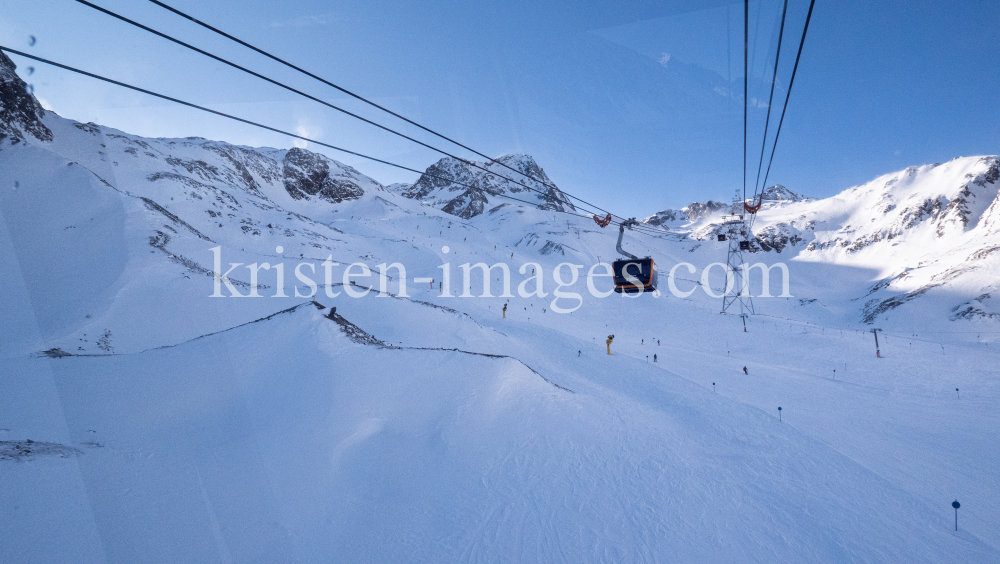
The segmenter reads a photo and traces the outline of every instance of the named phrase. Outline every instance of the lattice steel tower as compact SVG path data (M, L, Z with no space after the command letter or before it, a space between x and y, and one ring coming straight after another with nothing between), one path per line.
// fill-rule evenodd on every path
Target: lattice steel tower
M750 252L749 235L749 226L747 222L747 216L743 211L743 202L735 198L733 209L741 212L723 216L723 223L718 232L719 237L724 236L728 242L726 282L723 298L722 313L730 312L738 303L741 317L755 313L751 295L749 289L749 282L744 275L749 273L743 270L744 258L744 252ZM729 280L731 272L735 282L730 287Z

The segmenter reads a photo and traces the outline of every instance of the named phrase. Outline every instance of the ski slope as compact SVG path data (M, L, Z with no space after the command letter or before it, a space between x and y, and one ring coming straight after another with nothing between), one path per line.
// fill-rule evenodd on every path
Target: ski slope
M168 348L127 355L9 360L4 413L25 413L13 426L21 433L82 448L82 456L8 464L6 529L18 531L5 550L10 561L42 554L54 560L87 555L95 561L399 561L747 561L988 562L998 554L990 534L996 508L967 503L960 534L950 532L949 496L988 499L997 488L991 438L976 431L995 424L996 387L966 376L950 379L968 392L960 403L935 379L896 384L914 365L886 351L888 367L860 360L839 380L805 369L816 357L773 364L763 357L789 350L756 350L750 334L727 355L677 342L660 347L660 362L647 364L641 355L656 345L625 345L610 358L583 338L518 321L496 328L506 333L488 352L524 351L522 358L493 358L453 351L365 346L352 341L308 302L287 314ZM456 319L400 312L399 322L447 332ZM66 519L59 529L38 526L52 514ZM827 338L814 332L800 341L818 343ZM772 404L784 405L784 421L779 423ZM464 345L456 336L442 348ZM847 348L855 338L834 338Z

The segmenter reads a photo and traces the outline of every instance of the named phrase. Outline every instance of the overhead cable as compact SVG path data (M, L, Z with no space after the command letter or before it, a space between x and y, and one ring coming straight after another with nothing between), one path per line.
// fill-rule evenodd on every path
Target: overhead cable
M811 17L816 0L811 0L810 3L795 61L781 115L777 129L775 138L769 160L769 164L767 168L762 186L766 186L767 180L772 163L781 129L787 108L794 81L799 64ZM754 217L751 220L751 229L753 223Z
M754 191L751 201L756 198L762 165L763 157L765 150L771 110L779 62L783 36L783 31L787 12L788 0L784 1L775 60L769 97L767 115L765 123L765 127L760 154L760 157Z

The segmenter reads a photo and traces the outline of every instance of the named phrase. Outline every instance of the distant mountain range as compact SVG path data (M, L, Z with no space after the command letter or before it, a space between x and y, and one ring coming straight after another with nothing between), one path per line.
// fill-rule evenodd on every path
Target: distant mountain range
M976 156L916 167L885 175L826 199L807 198L778 184L765 190L761 198L762 206L752 224L751 250L757 252L794 252L795 259L876 269L881 275L864 296L862 317L869 324L885 313L936 288L947 288L950 293L975 297L954 307L952 319L1000 318L1000 283L997 276L1000 259L1000 161L997 156ZM692 204L679 210L664 210L644 220L645 224L701 240L716 236L724 214L747 214L742 206L712 201Z
M199 138L146 139L91 123L78 123L45 111L27 90L10 59L0 53L0 144L9 147L36 147L47 152L34 169L43 170L53 155L86 169L98 182L144 202L146 208L176 219L172 224L208 240L236 225L242 234L282 233L289 237L304 237L317 252L333 252L332 236L314 225L330 225L338 210L351 204L351 218L374 220L387 209L438 210L457 221L473 219L509 203L523 212L525 202L537 211L578 211L530 155L502 155L490 162L478 162L444 158L429 166L415 183L385 185L353 168L328 157L300 148L283 149L243 147ZM752 222L751 250L811 263L825 263L872 270L870 281L858 294L861 318L868 323L935 288L948 292L952 319L1000 319L1000 196L1000 160L995 156L960 157L946 163L913 167L883 176L827 199L813 199L775 183L758 196L761 207ZM713 239L725 214L744 213L742 203L735 204L711 200L677 209L662 210L642 221L683 241L699 243ZM552 233L546 240L533 233L524 240L566 253L575 244ZM155 247L164 252L175 235L160 228ZM195 211L178 211L178 206L192 204ZM183 263L187 258L172 252L173 260ZM283 221L295 217L295 227Z

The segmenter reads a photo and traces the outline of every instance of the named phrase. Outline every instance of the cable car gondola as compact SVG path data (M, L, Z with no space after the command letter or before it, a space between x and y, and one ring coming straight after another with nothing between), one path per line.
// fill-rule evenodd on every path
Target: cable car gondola
M630 228L638 223L633 217L620 225L619 236L616 249L620 254L630 258L613 261L612 266L615 284L615 293L630 293L655 292L658 280L656 264L651 257L640 258L622 249L622 243L625 227Z

